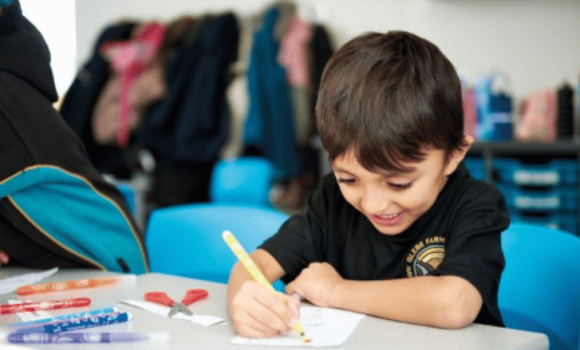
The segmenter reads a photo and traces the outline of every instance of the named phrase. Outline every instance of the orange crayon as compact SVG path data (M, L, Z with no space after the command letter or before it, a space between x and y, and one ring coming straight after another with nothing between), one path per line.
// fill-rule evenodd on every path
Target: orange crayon
M86 288L90 288L107 285L120 281L120 278L114 277L108 277L104 278L94 278L75 280L56 282L41 284L23 286L17 289L17 295L23 295L36 294L69 290Z

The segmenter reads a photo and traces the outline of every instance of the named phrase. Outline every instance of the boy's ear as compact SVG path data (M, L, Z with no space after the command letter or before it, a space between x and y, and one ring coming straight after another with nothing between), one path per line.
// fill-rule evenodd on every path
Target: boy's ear
M452 174L456 169L460 162L465 158L466 154L470 148L474 141L473 137L469 135L465 135L463 145L458 149L453 152L450 156L445 167L445 175L448 176Z

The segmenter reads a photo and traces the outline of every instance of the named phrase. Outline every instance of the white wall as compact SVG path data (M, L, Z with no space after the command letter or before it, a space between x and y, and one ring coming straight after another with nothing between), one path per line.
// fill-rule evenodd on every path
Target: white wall
M502 69L510 78L513 95L520 97L539 89L558 86L565 81L577 86L580 67L580 0L490 0L297 0L298 5L315 10L335 37L335 42L340 45L349 39L365 31L386 31L390 29L402 29L412 31L427 38L439 46L455 65L458 70L471 80L493 69ZM121 18L169 20L183 14L200 15L207 12L218 13L231 10L242 16L254 15L272 4L272 0L100 0L96 1L76 0L77 55L76 60L77 67L87 59L97 36L105 26Z
M42 0L20 0L23 14L36 26L43 36L49 47L51 52L51 66L54 72L57 91L61 94L67 90L71 83L77 70L76 65L76 58L77 52L76 48L75 23L75 0L58 0L58 6L53 2Z

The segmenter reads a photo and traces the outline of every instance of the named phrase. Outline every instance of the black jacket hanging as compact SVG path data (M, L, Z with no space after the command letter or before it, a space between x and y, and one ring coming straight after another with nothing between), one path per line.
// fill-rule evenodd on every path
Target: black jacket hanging
M168 92L164 98L152 106L139 132L139 141L157 157L173 163L197 164L210 163L216 160L220 151L227 139L230 112L226 97L226 90L230 79L229 67L237 58L239 34L237 19L231 12L223 15L201 19L191 29L199 32L189 46L184 48L172 58L167 67L167 80Z

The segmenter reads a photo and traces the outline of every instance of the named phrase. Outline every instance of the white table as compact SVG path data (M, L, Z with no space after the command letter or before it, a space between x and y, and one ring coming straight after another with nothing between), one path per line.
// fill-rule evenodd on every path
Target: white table
M168 342L149 341L129 343L91 344L30 344L25 347L33 349L157 349L225 349L264 350L270 348L261 346L233 345L229 343L235 335L228 317L226 302L226 285L180 277L152 273L143 275L138 275L133 283L124 282L118 285L72 291L41 294L34 295L35 300L63 299L74 297L89 297L93 301L88 309L114 306L123 311L129 311L134 317L127 324L101 327L104 332L106 328L111 331L132 331L148 333L166 332L170 335ZM505 349L548 350L548 338L543 334L475 324L460 330L447 330L401 323L367 316L359 324L353 333L339 349L434 350L440 349L451 350L474 350ZM193 303L189 308L195 313L221 317L226 319L225 323L204 327L188 321L164 318L144 310L120 303L123 299L142 300L144 293L150 291L165 291L171 296L180 299L188 288L206 288L209 292L209 296L206 300ZM56 281L115 275L113 273L90 270L62 270L41 282ZM7 268L0 268L0 279L22 273L38 271L29 269ZM20 321L16 315L0 315L0 326ZM15 292L0 296L0 302L4 303L9 299L17 299ZM51 310L54 315L70 313L80 309Z

